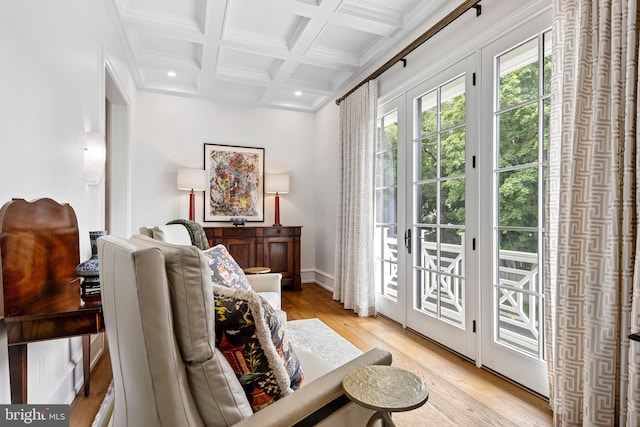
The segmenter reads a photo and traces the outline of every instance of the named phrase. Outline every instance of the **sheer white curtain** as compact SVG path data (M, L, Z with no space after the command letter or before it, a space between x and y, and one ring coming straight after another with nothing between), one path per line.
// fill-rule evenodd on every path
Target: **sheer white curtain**
M376 134L377 80L372 80L360 87L340 104L341 150L339 173L336 231L335 276L333 298L341 301L346 309L353 309L356 314L363 317L375 315L375 286L373 272L373 220L374 182L374 154Z
M554 0L551 132L548 162L548 192L546 221L545 296L546 347L554 424L558 426L636 426L640 421L640 343L628 341L628 333L640 330L640 286L638 216L640 212L638 158L638 27L638 0Z

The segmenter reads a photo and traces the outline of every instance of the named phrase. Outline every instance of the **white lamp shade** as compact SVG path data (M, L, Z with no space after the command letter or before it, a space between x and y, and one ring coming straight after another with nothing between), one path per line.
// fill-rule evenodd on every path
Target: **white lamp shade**
M289 193L290 189L290 179L288 174L266 174L265 181L265 192L271 194L279 193L280 194L285 194Z
M101 182L105 172L106 154L106 148L104 135L92 132L87 132L85 135L85 143L84 172L86 181L90 185L99 185Z
M206 185L207 177L206 170L200 169L178 169L177 174L177 189L182 190L204 191L206 189Z

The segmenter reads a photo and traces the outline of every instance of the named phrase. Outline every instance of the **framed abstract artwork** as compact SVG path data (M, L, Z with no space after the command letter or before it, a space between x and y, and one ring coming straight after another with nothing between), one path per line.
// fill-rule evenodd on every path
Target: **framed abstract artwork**
M205 191L205 204L204 221L229 221L233 218L243 218L247 221L264 221L264 148L258 148L211 144L204 143L204 167L208 174L209 182Z

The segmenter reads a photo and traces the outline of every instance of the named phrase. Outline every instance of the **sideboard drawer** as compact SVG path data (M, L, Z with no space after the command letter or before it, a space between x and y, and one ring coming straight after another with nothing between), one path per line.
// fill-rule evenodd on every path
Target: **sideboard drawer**
M300 227L265 227L263 230L263 235L266 237L291 237L300 235Z
M205 233L207 233L207 229L214 230L214 235L217 237L229 238L230 237L253 237L260 233L260 227L232 226L230 227L223 227L209 228L205 228Z

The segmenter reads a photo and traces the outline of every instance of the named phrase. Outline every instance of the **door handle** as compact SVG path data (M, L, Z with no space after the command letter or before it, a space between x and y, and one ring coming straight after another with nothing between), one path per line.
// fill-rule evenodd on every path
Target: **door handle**
M411 254L412 239L411 235L412 231L411 229L407 229L404 234L404 240L405 246L409 254Z

